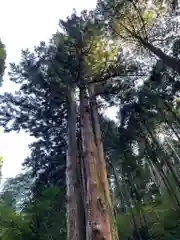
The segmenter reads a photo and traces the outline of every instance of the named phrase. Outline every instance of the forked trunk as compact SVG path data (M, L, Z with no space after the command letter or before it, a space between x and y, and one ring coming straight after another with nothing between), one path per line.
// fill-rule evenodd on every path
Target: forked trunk
M97 152L97 148L95 144L93 130L91 122L91 116L90 112L89 99L87 93L87 89L83 88L80 91L80 107L81 129L83 146L83 150L84 166L86 174L86 186L83 188L86 189L85 197L86 205L86 240L112 240L110 217L109 204L106 197L104 190L102 187L100 178L101 174L99 160Z

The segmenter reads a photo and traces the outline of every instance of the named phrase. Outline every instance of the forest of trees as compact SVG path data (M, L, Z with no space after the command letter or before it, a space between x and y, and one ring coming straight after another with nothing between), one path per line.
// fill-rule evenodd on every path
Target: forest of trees
M42 41L39 46L34 47L34 51L23 50L20 62L10 64L9 78L20 88L14 94L6 92L0 95L0 126L7 132L24 130L36 140L30 145L31 154L24 160L23 167L24 171L13 178L6 181L0 196L0 240L108 240L141 240L146 239L171 240L180 239L180 82L180 7L177 0L98 0L96 8L89 12L85 10L78 15L75 11L65 20L60 20L59 28L48 43ZM4 45L0 43L0 76L4 74L6 53ZM111 108L115 108L117 112L116 116L111 116Z

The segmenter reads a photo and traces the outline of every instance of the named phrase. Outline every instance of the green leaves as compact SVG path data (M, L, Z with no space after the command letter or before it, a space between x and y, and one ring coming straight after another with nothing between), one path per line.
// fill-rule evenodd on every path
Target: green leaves
M25 238L28 240L30 240L29 236L30 230L28 224L25 219L23 215L19 213L17 213L11 208L6 205L5 202L1 202L0 207L0 235L2 240L22 240Z
M16 195L16 191L12 192L6 190L1 194L0 201L0 235L2 240L23 240L25 239L30 240L34 240L34 237L37 237L35 232L38 232L38 236L43 240L50 239L65 239L66 235L65 204L61 204L63 198L64 200L63 192L60 192L59 188L53 187L44 187L38 197L32 197L27 194L28 199L21 195L21 199ZM13 201L17 198L17 201L23 201L21 208L17 210L18 205ZM21 187L22 183L18 182L19 176L13 180L16 182L16 188ZM37 227L37 222L40 224ZM13 187L12 185L8 188Z

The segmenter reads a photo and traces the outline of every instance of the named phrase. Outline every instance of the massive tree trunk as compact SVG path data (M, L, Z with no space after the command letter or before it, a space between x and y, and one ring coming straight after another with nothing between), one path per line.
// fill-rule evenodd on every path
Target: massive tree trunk
M74 100L74 97L72 89L69 89L68 94L68 124L67 129L68 127L68 139L67 144L68 148L67 155L66 181L67 189L67 240L84 240L83 231L82 232L83 227L82 224L83 224L82 220L84 211L83 210L83 206L81 198L81 191L79 181L79 174L78 167L79 161L77 151L76 128L76 104Z
M104 194L105 201L108 206L109 214L107 214L107 221L111 220L111 231L113 238L114 239L118 239L118 236L116 228L114 222L114 217L113 210L109 188L109 184L107 174L106 164L105 159L103 146L101 132L98 113L97 107L96 96L94 90L94 85L90 84L88 89L89 93L90 102L91 114L92 123L94 135L95 143L96 143L97 155L99 174L99 179L101 186L101 188Z
M83 152L84 166L86 174L86 186L83 188L86 189L85 197L86 205L86 240L112 240L111 225L111 220L109 208L105 193L101 183L101 171L102 170L98 169L102 167L99 162L99 158L97 152L97 148L95 144L90 111L89 100L86 88L80 88L80 110L81 128L83 148Z

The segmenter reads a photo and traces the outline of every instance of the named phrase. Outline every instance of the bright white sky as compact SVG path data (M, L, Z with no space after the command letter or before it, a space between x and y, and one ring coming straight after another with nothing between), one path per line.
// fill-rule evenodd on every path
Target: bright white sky
M7 62L18 62L21 54L21 49L32 48L37 45L38 45L41 40L48 40L51 36L51 35L57 31L59 19L70 15L74 7L78 11L85 9L95 8L96 0L21 0L0 0L1 11L0 18L0 37L6 46L7 52ZM0 134L0 153L3 157L4 161L3 170L3 177L7 178L15 176L21 169L21 164L27 155L29 154L28 145L31 141L31 139L26 133L10 133L6 134L2 131ZM0 92L9 91L15 91L15 86L8 79L7 73L5 73L4 84Z

